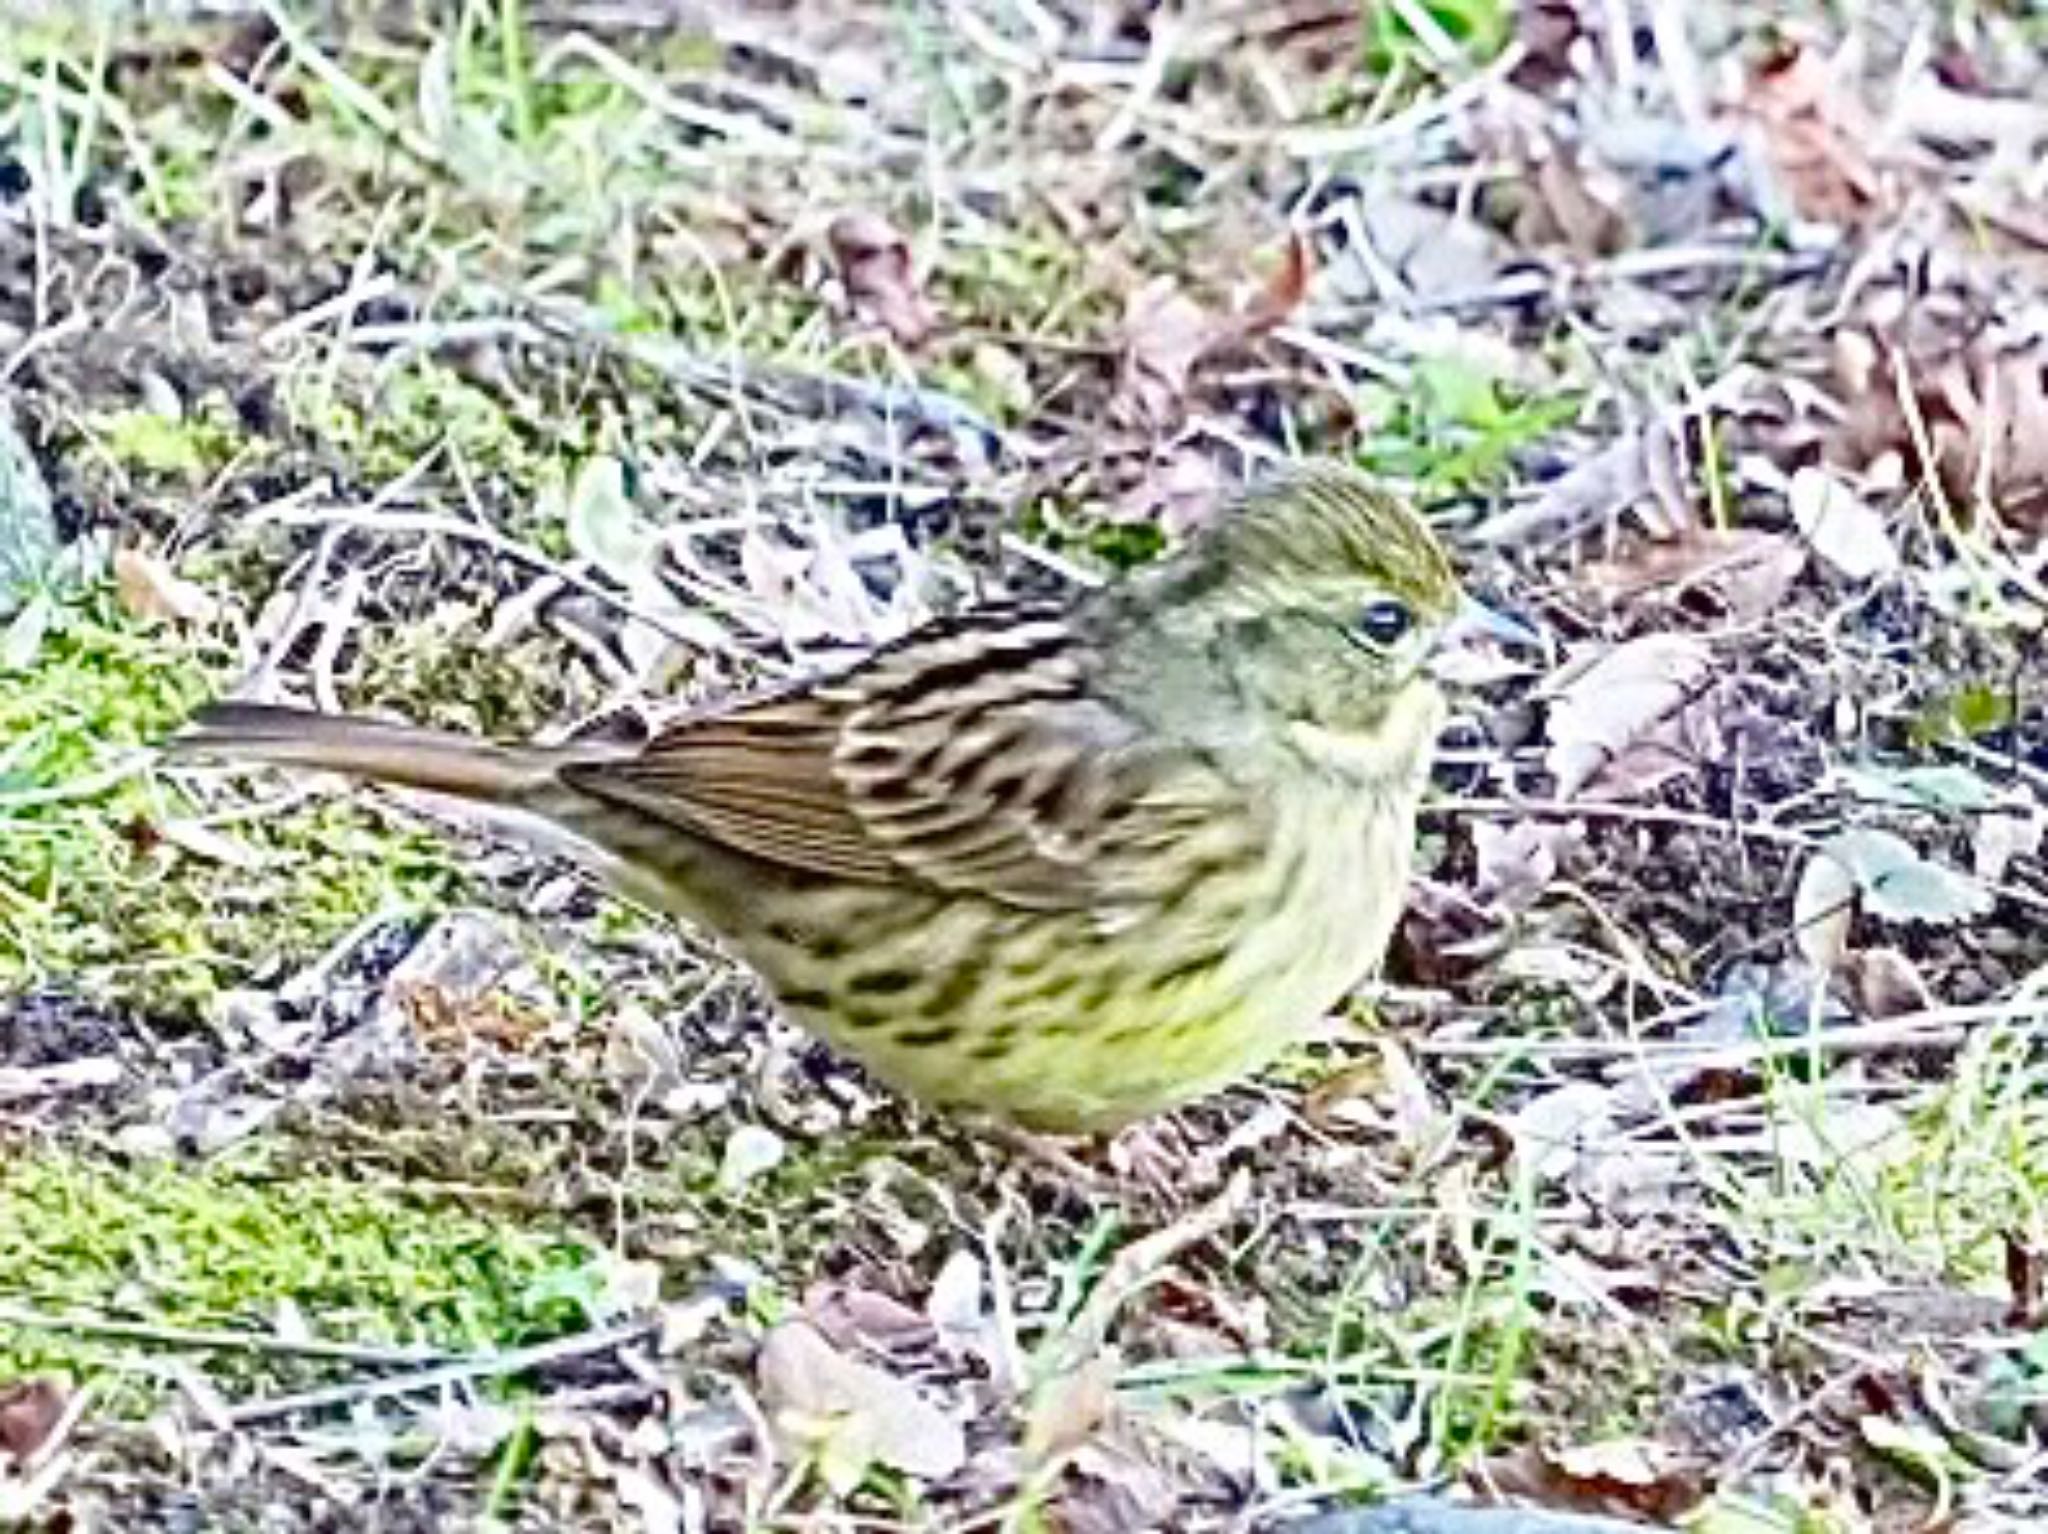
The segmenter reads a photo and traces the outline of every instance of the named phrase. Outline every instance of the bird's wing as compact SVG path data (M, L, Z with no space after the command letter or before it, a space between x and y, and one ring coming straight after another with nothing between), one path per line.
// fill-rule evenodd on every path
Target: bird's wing
M564 767L563 778L574 786L793 871L870 883L912 882L1032 909L1077 909L1142 897L1147 845L1213 818L1214 802L1148 752L1135 725L1089 693L1080 645L1063 621L1014 613L977 615L924 629L828 682L673 723L632 758Z

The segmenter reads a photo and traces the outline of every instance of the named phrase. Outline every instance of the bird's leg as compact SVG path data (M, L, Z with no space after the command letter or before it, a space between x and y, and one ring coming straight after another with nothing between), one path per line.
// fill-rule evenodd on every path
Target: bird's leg
M1063 1135L1025 1129L1007 1122L989 1122L982 1128L989 1139L1022 1158L1037 1163L1083 1190L1098 1195L1115 1195L1120 1191L1116 1179L1078 1159L1077 1153L1084 1153L1100 1143L1088 1137Z

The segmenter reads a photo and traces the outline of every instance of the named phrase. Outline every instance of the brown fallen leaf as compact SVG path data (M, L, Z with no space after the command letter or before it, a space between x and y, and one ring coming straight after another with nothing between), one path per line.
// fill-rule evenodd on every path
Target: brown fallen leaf
M2048 527L2048 342L2030 317L2032 285L2002 275L1998 267L1950 263L1933 280L1908 263L1873 281L1832 338L1830 393L1843 403L1819 437L1826 462L1858 476L1884 469L1894 482L1931 476L1956 509L1989 508L2008 524L2036 534Z
M1615 1439L1553 1449L1524 1446L1487 1461L1484 1477L1500 1491L1536 1501L1556 1515L1567 1510L1654 1519L1659 1526L1667 1526L1698 1505L1708 1490L1707 1467L1691 1457L1649 1439Z
M1614 178L1595 176L1572 145L1548 137L1538 139L1522 158L1521 179L1528 194L1515 219L1514 233L1517 244L1534 247L1562 244L1583 260L1614 253L1630 244L1631 233L1619 189L1601 183Z
M1934 993L1916 964L1906 953L1894 947L1879 947L1850 954L1844 969L1844 978L1858 1014L1874 1021L1930 1010L1935 1004Z
M1651 744L1652 732L1684 707L1711 671L1711 652L1703 642L1684 633L1649 634L1626 642L1594 658L1570 662L1543 685L1554 697L1545 727L1550 745L1545 757L1560 798L1572 798L1639 745Z
M775 1327L764 1340L757 1363L762 1399L784 1451L793 1458L813 1458L826 1483L842 1497L855 1489L875 1465L932 1481L951 1475L965 1463L966 1447L963 1427L903 1379L837 1351L812 1323L798 1319Z
M907 240L887 219L869 212L855 211L838 215L827 229L827 239L855 314L885 330L904 347L918 347L936 331L939 321L916 276Z
M1292 234L1282 261L1273 274L1224 312L1216 312L1187 294L1173 278L1159 278L1142 286L1128 301L1123 318L1117 407L1140 424L1157 429L1169 426L1180 418L1196 365L1209 356L1244 343L1279 326L1298 307L1307 291L1311 258L1305 239Z
M1878 141L1878 124L1853 89L1848 49L1829 59L1814 47L1788 40L1749 72L1736 110L1754 130L1764 164L1769 166L1778 187L1798 215L1811 221L1853 226L1879 215L1895 201L1896 194L1869 148Z
M1560 475L1533 500L1494 517L1479 529L1480 540L1497 548L1561 542L1604 520L1630 510L1654 538L1674 538L1699 525L1694 503L1696 412L1688 408L1671 410L1622 435ZM1701 408L1719 411L1737 408L1747 380L1732 375L1709 391Z
M64 1417L71 1395L62 1383L39 1377L0 1387L0 1459L21 1465L31 1460L44 1449Z
M1023 1443L1026 1460L1035 1470L1063 1460L1093 1438L1115 1408L1115 1388L1123 1363L1116 1349L1109 1348L1075 1368L1055 1375L1034 1392L1027 1411Z
M1652 593L1665 593L1677 601L1698 593L1738 621L1753 622L1775 610L1808 564L1808 551L1792 538L1766 530L1694 528L1666 541L1645 542L1622 557L1586 566L1580 578L1583 585L1615 604Z

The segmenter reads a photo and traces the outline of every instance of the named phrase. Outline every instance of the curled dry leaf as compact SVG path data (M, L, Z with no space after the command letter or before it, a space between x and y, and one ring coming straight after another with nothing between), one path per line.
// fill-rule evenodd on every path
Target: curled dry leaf
M1479 530L1482 540L1501 548L1572 538L1601 520L1632 510L1653 536L1673 537L1696 525L1697 519L1688 485L1690 479L1685 412L1673 411L1624 434L1553 481L1536 500L1496 517Z
M1571 798L1647 739L1655 728L1684 706L1708 676L1712 658L1706 645L1690 635L1652 634L1626 642L1587 664L1571 663L1545 685L1554 695L1546 730L1551 744L1545 758L1560 797Z
M1790 537L1764 530L1695 528L1669 541L1644 543L1624 557L1587 566L1581 577L1583 584L1615 604L1653 593L1666 593L1678 601L1697 593L1739 621L1754 622L1775 610L1808 564L1808 550Z
M1897 571L1901 560L1883 516L1841 479L1824 469L1805 467L1793 474L1788 493L1789 505L1797 526L1820 558L1849 579L1869 581Z
M1738 109L1751 126L1760 163L1769 168L1776 191L1797 215L1811 221L1852 226L1882 211L1890 203L1887 182L1869 148L1878 141L1877 123L1851 87L1852 54L1846 49L1832 60L1797 42L1789 42L1749 74Z
M1172 278L1159 278L1143 286L1129 299L1123 316L1118 404L1140 423L1160 429L1178 420L1196 367L1204 358L1275 329L1299 306L1307 290L1311 262L1306 242L1295 234L1274 274L1225 313L1216 313L1184 292Z
M1799 951L1816 970L1832 974L1847 958L1858 887L1853 873L1843 862L1821 850L1809 855L1794 897L1793 936Z
M1557 874L1560 857L1584 841L1584 826L1574 822L1523 820L1506 827L1482 820L1473 830L1476 865L1476 893L1509 914L1528 908Z
M140 620L192 624L209 622L218 611L218 603L204 588L177 575L168 563L154 555L134 547L116 550L112 562L118 596L124 610Z
M868 322L877 325L905 347L918 347L936 331L939 317L918 282L907 240L887 219L869 212L858 211L841 214L830 223L826 236L855 314Z
M851 1492L875 1465L924 1479L940 1479L957 1471L967 1458L963 1428L904 1380L838 1352L811 1322L799 1320L777 1326L764 1341L757 1364L763 1402L785 1451L793 1457L814 1457L827 1484L842 1496Z

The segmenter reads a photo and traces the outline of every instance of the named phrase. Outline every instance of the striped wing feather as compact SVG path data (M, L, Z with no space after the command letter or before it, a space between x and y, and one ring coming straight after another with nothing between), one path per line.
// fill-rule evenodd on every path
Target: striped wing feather
M1010 612L988 612L919 632L828 683L676 722L630 759L568 766L562 774L571 785L795 872L868 883L917 883L1029 909L1078 909L1140 896L1130 881L1150 859L1115 855L1134 823L1158 840L1162 812L1174 819L1157 757L1139 750L1135 726L1088 693L1079 646L1063 623ZM1190 828L1210 812L1182 783L1175 792ZM1142 799L1145 816L1120 813Z

